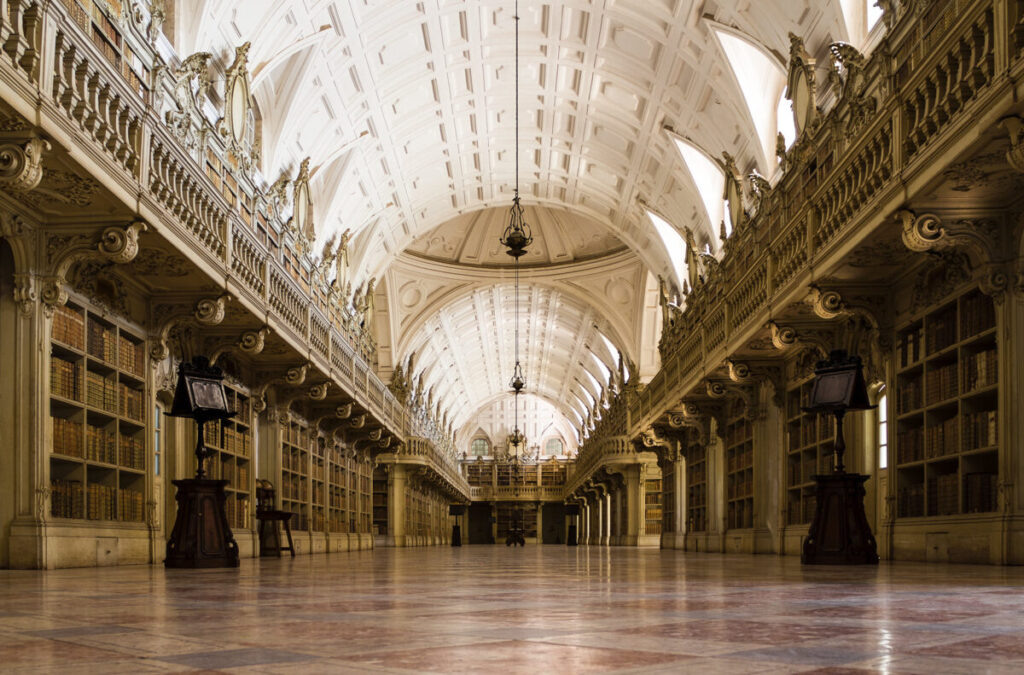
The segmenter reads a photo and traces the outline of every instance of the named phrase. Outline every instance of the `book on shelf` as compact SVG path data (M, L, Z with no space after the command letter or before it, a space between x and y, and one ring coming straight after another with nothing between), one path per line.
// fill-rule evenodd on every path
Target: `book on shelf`
M993 301L990 297L980 293L975 293L964 297L961 303L961 332L964 337L969 337L985 331L995 326L996 320L995 307Z
M91 424L86 424L85 460L90 461L111 464L118 464L118 447L116 433Z
M118 384L115 376L107 376L91 371L86 371L86 404L94 408L117 414L118 410Z
M910 429L912 430L901 431L897 433L897 463L902 464L919 461L924 459L924 432L923 428Z
M958 481L958 473L951 473L930 478L928 485L928 515L951 515L959 512Z
M71 400L80 400L80 377L78 364L55 356L50 359L50 385L52 394Z
M964 478L964 491L965 513L989 512L997 510L997 474L987 472L967 473Z
M965 393L993 385L998 382L998 354L997 349L993 348L964 356L963 364L963 388Z
M120 402L119 413L123 417L142 422L144 414L143 392L132 388L123 383L119 383L118 388L119 394L118 398Z
M91 356L112 364L117 363L117 348L116 333L114 329L107 328L100 324L95 322L90 322L88 328L87 351Z
M84 518L84 506L83 501L84 493L81 481L51 479L51 513L52 517L80 519Z
M898 387L897 394L897 414L903 414L922 407L922 396L921 377L901 381Z
M52 325L51 334L53 339L75 349L84 350L85 346L85 322L84 315L79 311L65 305L55 307Z
M929 317L926 335L928 355L943 350L956 342L956 313L954 309L938 315Z
M956 396L958 391L957 372L957 363L949 363L937 368L929 370L926 377L927 384L926 395L926 401L928 405L940 402Z
M144 441L140 438L125 434L120 434L118 439L119 455L119 464L124 467L141 470L145 470L145 446Z
M897 494L897 513L899 517L920 517L924 515L924 484L913 484L898 489Z
M998 442L998 414L996 410L990 410L964 414L964 442L963 447L964 451L995 446Z
M143 493L139 491L123 489L118 491L118 520L134 522L144 522L143 499Z
M905 332L901 334L897 347L897 356L900 369L904 368L920 360L922 355L921 350L921 346L923 342L924 331L923 327L919 327L914 330Z
M933 426L925 427L925 458L930 459L955 454L959 451L959 416L953 416Z
M114 520L116 515L117 497L117 489L112 486L108 486L92 483L87 486L87 518L91 520Z
M52 452L71 457L81 458L83 454L83 423L57 417L51 417L52 427Z

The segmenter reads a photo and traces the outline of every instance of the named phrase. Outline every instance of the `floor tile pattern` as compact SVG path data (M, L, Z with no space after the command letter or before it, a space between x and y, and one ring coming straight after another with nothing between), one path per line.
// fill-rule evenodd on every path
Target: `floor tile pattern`
M867 673L979 674L1024 673L1024 569L885 562L875 567L802 567L796 559L771 556L734 556L620 548L468 547L458 548L379 549L371 552L243 561L240 570L169 570L153 566L48 571L0 571L0 673L497 673L501 675L552 673L815 673L835 675Z

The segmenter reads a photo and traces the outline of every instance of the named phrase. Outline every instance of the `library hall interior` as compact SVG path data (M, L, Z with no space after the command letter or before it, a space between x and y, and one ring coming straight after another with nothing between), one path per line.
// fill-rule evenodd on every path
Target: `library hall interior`
M1024 673L1024 0L0 0L0 673L819 673Z

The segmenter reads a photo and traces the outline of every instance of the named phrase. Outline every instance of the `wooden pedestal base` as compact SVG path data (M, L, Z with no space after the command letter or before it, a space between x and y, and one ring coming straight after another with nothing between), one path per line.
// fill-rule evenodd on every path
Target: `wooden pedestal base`
M803 547L801 562L805 564L878 564L877 547L866 518L863 501L865 494L863 484L869 476L859 474L835 473L830 475L816 475L816 513Z
M210 568L239 566L239 552L226 517L224 488L229 482L225 480L184 479L172 481L177 489L176 499L178 508L176 520L166 548L165 566L169 568Z

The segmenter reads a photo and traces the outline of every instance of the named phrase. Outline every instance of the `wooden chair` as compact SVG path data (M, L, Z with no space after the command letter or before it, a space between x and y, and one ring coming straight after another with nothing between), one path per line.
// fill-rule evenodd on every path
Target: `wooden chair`
M256 493L257 505L256 516L259 523L258 533L261 557L281 557L281 551L289 551L294 558L295 553L290 526L291 519L294 514L286 511L282 511L275 508L275 489L270 481L262 480L257 480ZM288 543L287 547L281 547L279 523L283 524Z

